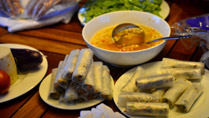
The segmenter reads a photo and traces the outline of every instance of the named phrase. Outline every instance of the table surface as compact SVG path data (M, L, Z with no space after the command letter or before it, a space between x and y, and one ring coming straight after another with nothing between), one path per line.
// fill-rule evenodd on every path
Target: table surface
M0 27L0 43L14 43L27 45L35 48L43 52L47 57L48 63L49 65L48 70L45 76L51 73L52 69L57 67L59 62L64 59L64 56L74 49L79 49L87 47L82 37L82 27L77 17L77 12L73 17L72 21L68 24L63 24L59 23L54 25L38 29L24 31L13 33L9 33L6 28ZM11 117L14 118L20 118L24 117L28 118L37 117L49 118L62 117L74 118L79 117L80 110L60 110L52 107L46 104L41 98L38 91L39 89L39 84L35 88L23 95L13 100L0 104L0 117L3 118ZM183 0L185 1L177 0L166 0L170 7L170 13L166 20L170 26L177 21L187 18L196 16L208 13L207 5L204 4L204 0ZM199 61L200 58L203 53L202 49L197 46L195 46L189 49L185 48L180 41L176 40L168 41L165 47L159 55L149 62L158 61L162 60L163 57L166 57L183 60ZM120 68L112 66L107 64L111 71L111 74L115 81L124 73L131 68ZM107 100L103 102L103 103L111 107L115 111L119 111L115 105L113 100ZM80 2L79 6L81 6L87 1L85 0ZM89 110L92 108L88 108L84 110Z

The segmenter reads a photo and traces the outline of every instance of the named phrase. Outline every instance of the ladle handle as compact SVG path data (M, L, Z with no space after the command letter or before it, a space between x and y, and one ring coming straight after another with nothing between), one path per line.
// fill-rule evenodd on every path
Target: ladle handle
M145 43L149 43L162 40L167 40L180 39L191 38L191 35L187 35L185 36L181 36L167 37L156 39Z

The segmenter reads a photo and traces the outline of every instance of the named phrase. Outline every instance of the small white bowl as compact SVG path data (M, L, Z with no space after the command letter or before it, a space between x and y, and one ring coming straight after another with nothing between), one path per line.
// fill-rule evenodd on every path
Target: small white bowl
M170 32L171 32L169 24L166 21L159 17L150 13L143 12L137 11L116 11L118 12L113 12L98 16L87 23L84 27L82 31L82 35L88 47L92 50L93 50L94 54L100 59L111 64L122 66L130 66L140 64L148 61L155 57L164 47L166 43L166 41L164 41L158 45L155 46L147 49L136 51L123 52L115 51L111 51L99 48L91 44L90 42L95 33L102 29L107 27L110 26L117 25L123 23L129 23L146 25L151 27L159 31L163 36L163 37L167 37L170 36Z

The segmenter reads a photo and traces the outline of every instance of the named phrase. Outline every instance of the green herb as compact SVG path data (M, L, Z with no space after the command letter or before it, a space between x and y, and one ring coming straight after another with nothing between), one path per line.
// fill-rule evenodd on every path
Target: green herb
M148 12L156 15L161 17L159 13L161 10L160 6L162 2L162 0L87 0L89 1L84 5L85 11L81 14L84 18L84 22L86 23L92 19L100 15L111 12L115 11L126 10L132 10Z

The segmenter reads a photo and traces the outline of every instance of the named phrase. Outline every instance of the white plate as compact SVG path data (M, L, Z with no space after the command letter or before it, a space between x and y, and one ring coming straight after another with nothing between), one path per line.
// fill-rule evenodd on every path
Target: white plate
M56 108L64 110L77 110L87 108L98 104L104 101L104 99L99 99L91 100L87 102L85 102L74 104L67 104L59 102L59 100L56 100L49 98L48 94L49 95L50 86L51 80L50 82L51 78L51 74L49 74L41 83L40 87L39 88L39 93L43 101L49 105ZM113 84L112 86L114 86ZM113 79L112 80L113 82Z
M183 113L177 112L176 108L171 110L170 109L168 118L205 118L209 116L209 111L208 113L209 105L209 98L208 94L209 86L209 71L207 70L205 70L205 75L204 73L203 77L201 81L201 85L202 83L204 87L204 91L203 93L196 102L193 106L189 113ZM123 107L118 106L117 102L118 100L118 96L120 92L120 90L130 79L136 69L136 67L132 69L131 69L121 76L117 81L115 85L113 95L113 99L116 105L122 113L129 117L134 117L129 115L125 112L125 108ZM160 67L161 62L152 62L154 63L150 63L142 65L143 68L147 71L151 73L153 73L157 71ZM142 116L138 116L137 118L142 118Z
M26 74L18 74L18 79L15 83L10 86L9 91L8 93L4 95L0 95L0 103L2 103L16 98L26 93L32 89L37 85L38 85L41 80L42 80L46 73L48 68L48 64L47 60L44 55L43 57L43 61L40 66L39 70L30 72ZM0 44L0 46L6 46L10 48L22 48L34 50L38 51L37 49L24 45L18 44ZM43 55L43 53L39 52Z
M163 0L161 5L160 7L161 9L160 14L164 20L165 19L168 17L168 16L170 12L170 8L168 4L165 0ZM81 15L85 10L83 7L81 8L80 9L78 13L78 18L81 24L83 25L87 24L84 22L84 17Z

